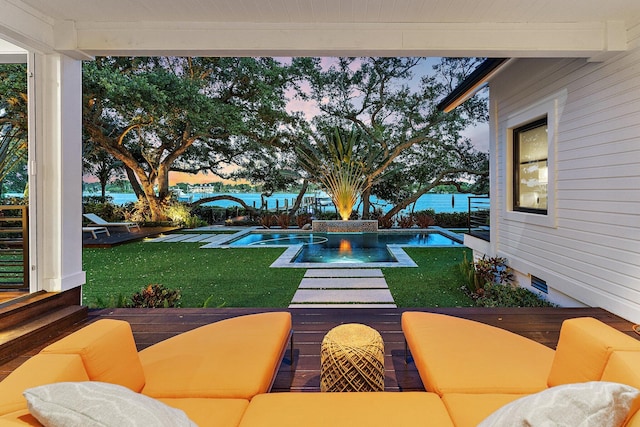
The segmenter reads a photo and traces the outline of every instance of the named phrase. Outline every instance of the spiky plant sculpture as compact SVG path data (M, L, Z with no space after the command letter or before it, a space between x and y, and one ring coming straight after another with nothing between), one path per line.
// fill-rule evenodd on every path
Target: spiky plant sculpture
M353 155L354 147L358 146L359 134L353 130L345 139L340 133L338 128L327 138L326 143L319 142L317 148L310 145L298 149L300 162L305 169L326 187L327 191L336 207L337 212L343 220L348 220L355 205L367 186L367 182L364 176L363 166Z
M355 163L343 163L327 170L321 177L322 183L326 186L338 213L343 220L348 220L352 211L364 189L365 182L362 178L362 167Z

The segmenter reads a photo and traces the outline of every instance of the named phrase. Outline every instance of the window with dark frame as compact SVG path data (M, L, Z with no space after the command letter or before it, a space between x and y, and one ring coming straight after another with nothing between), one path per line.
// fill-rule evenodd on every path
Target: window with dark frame
M513 150L514 156L513 163L514 167L513 192L513 210L546 215L548 198L548 150L547 117L513 129Z

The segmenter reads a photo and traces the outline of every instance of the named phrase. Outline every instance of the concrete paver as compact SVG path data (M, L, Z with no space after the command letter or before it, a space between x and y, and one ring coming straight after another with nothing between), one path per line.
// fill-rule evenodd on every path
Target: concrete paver
M360 278L371 277L385 277L380 269L347 269L343 268L341 269L308 269L303 277L308 278L325 278L329 277L333 278L350 277Z
M319 292L316 290L298 289L294 295L291 303L357 303L394 303L393 297L388 289L364 289L366 290L334 289L326 290Z
M308 278L304 277L299 285L299 289L374 289L379 288L384 289L388 289L388 287L384 277L368 277L356 278L352 277L340 278Z

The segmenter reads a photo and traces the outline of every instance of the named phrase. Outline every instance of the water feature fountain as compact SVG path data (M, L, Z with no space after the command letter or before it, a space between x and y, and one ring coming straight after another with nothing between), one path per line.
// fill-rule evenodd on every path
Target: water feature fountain
M312 230L315 232L335 232L342 233L365 232L378 232L378 220L314 220L312 223Z

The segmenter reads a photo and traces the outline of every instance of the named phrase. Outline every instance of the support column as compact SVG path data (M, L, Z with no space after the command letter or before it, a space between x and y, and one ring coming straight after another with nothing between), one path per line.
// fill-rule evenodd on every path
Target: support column
M30 191L32 225L32 234L36 239L35 259L32 259L32 269L35 268L36 286L38 290L55 291L65 291L85 284L85 274L82 270L82 232L81 227L82 205L82 62L59 54L34 54L30 64L31 80L30 102L33 106L30 111L35 117L30 117L30 144L35 144L35 151L30 159L31 178Z

